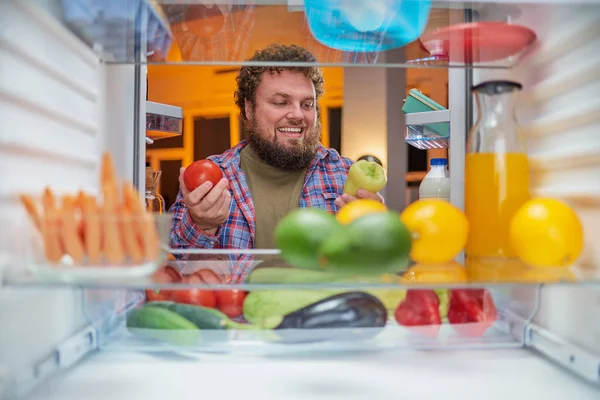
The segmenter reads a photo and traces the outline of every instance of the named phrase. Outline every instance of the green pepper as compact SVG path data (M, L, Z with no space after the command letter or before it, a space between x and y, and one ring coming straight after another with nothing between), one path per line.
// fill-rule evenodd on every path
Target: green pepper
M358 189L363 189L373 193L375 193L384 188L387 182L387 178L386 173L382 166L374 162L364 160L360 160L350 167L344 189L344 193L346 193L355 196Z

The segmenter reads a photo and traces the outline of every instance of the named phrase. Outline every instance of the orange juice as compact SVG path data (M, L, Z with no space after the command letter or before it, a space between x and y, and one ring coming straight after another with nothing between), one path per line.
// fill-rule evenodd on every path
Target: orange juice
M513 215L529 198L529 168L527 155L520 153L473 153L466 155L465 193L465 212L470 224L470 232L465 251L468 257L515 257L515 253L511 248L509 240L509 226Z

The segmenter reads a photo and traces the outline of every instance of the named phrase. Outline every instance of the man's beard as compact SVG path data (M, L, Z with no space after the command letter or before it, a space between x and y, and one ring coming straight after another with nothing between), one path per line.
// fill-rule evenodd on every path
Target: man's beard
M248 136L249 143L261 159L270 165L278 168L291 170L307 168L313 160L316 155L321 139L321 126L318 121L314 128L306 131L304 137L297 139L291 148L283 145L276 134L273 138L266 138L261 134L255 120L249 125Z

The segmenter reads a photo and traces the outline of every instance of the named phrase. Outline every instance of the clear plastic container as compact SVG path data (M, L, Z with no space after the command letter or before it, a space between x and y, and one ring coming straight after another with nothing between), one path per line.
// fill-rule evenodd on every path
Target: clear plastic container
M41 282L93 283L97 284L122 282L149 277L162 265L167 261L167 253L164 246L168 245L172 214L144 212L142 215L98 213L90 218L76 215L68 220L64 216L44 217L40 228L27 220L15 234L19 239L12 251L13 258L16 265L24 265L29 279ZM16 268L9 273L19 273L20 268Z
M148 0L63 0L64 20L76 35L90 45L101 46L105 57L114 60L133 60L140 49L139 43L145 40L147 50L155 54L154 62L165 58L174 38L169 28L168 21L162 20Z
M447 168L448 164L448 160L445 158L433 158L430 162L431 169L430 170L421 183L419 190L419 199L435 198L450 201L450 192L451 188L449 172Z
M405 141L410 145L421 150L436 149L448 148L449 144L449 137L441 136L429 128L425 125L408 125L406 128L406 132Z
M100 276L89 280L53 281L31 271L26 276L8 278L10 284L25 287L46 287L51 285L82 288L84 313L94 328L97 348L110 351L137 351L182 354L193 357L208 353L231 353L247 355L323 354L337 352L428 349L449 350L487 348L522 348L525 340L524 333L539 307L539 284L572 284L578 281L600 282L599 273L586 269L589 276L582 275L583 268L536 269L514 260L469 260L464 266L456 261L446 264L415 264L394 274L357 276L340 275L326 271L300 269L280 262L275 249L168 249L178 259L168 261L149 277L134 277L129 268L105 267L103 272L122 271L120 280L107 280ZM144 318L140 322L138 309L148 307L172 307L170 301L208 307L188 314L184 307L175 306L171 311L193 323L198 329L172 315L167 325L156 326L163 318ZM305 315L312 318L290 320L290 314L342 293L356 294L371 305L366 310L363 303L346 302L337 307L323 307ZM479 317L470 319L461 311L467 301ZM68 273L69 268L59 267L57 274ZM438 307L423 307L435 303Z
M146 131L164 132L166 134L171 134L176 135L181 134L182 130L182 119L169 116L161 115L157 114L147 113L146 116Z
M246 355L273 355L364 351L432 349L465 349L499 347L521 347L523 326L536 309L536 285L523 285L518 298L513 298L511 290L477 282L470 282L467 270L457 263L442 265L416 265L403 272L389 275L339 278L324 271L312 271L277 265L268 250L212 250L194 249L178 252L177 257L193 255L193 260L170 261L149 281L132 283L117 290L88 289L85 306L88 317L99 330L99 347L104 350L186 353L190 355L205 353L232 353ZM137 310L154 306L163 308L183 316L198 325L199 329L192 329L188 326L153 328L151 319L135 322ZM290 324L289 316L301 310L341 294L352 294L363 301L346 302L335 307L324 306L307 313L304 318ZM218 324L202 310L187 313L185 308L164 302L182 300L226 313ZM478 298L480 320L468 320L454 311L461 301ZM436 304L425 322L411 319L424 310L417 307L429 298ZM249 275L237 276L241 269ZM374 311L379 317L372 320ZM371 304L364 308L366 299Z

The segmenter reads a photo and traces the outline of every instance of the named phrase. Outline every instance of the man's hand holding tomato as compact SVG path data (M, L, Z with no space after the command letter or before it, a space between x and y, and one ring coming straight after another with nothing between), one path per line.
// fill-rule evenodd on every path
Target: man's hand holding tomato
M215 235L219 226L227 221L231 200L231 194L228 189L228 180L222 176L222 173L217 164L207 160L203 160L195 162L186 168L180 168L179 185L191 218L199 229L206 233Z

